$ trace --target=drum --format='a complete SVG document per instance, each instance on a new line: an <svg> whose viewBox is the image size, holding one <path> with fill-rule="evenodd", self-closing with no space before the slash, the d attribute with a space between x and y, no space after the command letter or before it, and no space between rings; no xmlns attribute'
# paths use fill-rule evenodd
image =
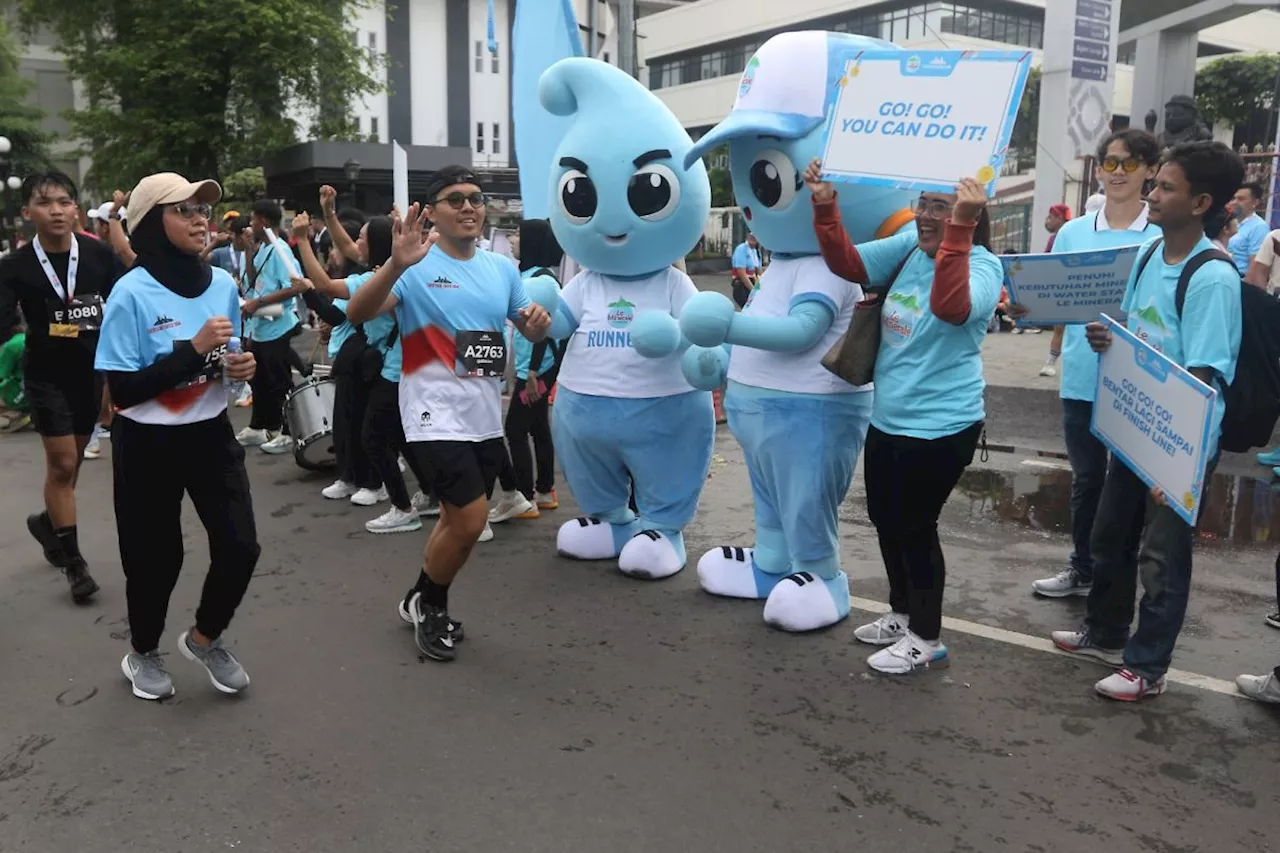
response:
<svg viewBox="0 0 1280 853"><path fill-rule="evenodd" d="M333 441L333 416L335 397L335 384L333 378L313 376L289 392L284 405L285 420L295 443L295 460L300 467L309 470L319 470L336 463Z"/></svg>

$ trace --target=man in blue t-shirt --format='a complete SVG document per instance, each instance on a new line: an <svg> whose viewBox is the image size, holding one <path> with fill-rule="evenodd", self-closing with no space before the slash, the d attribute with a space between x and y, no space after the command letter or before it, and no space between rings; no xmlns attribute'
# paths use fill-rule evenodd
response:
<svg viewBox="0 0 1280 853"><path fill-rule="evenodd" d="M1065 326L1061 352L1061 386L1064 439L1072 472L1071 523L1073 547L1067 567L1054 576L1032 582L1034 593L1053 598L1088 595L1092 584L1093 566L1090 537L1107 473L1108 449L1090 432L1099 360L1087 343L1084 325ZM1073 252L1141 244L1160 235L1160 228L1150 222L1147 206L1142 197L1143 186L1155 176L1161 150L1156 138L1141 130L1129 128L1111 134L1098 148L1097 177L1105 188L1104 207L1065 224L1057 233L1051 252Z"/></svg>
<svg viewBox="0 0 1280 853"><path fill-rule="evenodd" d="M1256 211L1262 202L1264 192L1261 183L1251 182L1240 186L1233 197L1233 205L1240 213L1240 223L1237 231L1228 244L1228 249L1242 277L1248 273L1250 264L1260 249L1270 230L1266 222Z"/></svg>
<svg viewBox="0 0 1280 853"><path fill-rule="evenodd" d="M748 234L746 240L734 249L731 260L733 281L733 298L740 308L744 308L752 292L758 285L759 278L762 272L762 264L758 242L754 234Z"/></svg>
<svg viewBox="0 0 1280 853"><path fill-rule="evenodd" d="M1099 694L1127 702L1158 695L1167 689L1166 674L1187 611L1195 530L1167 505L1165 495L1148 487L1121 459L1111 458L1091 538L1095 572L1084 625L1079 630L1053 632L1057 647L1124 668L1094 685ZM1182 312L1176 308L1176 284L1187 262L1203 252L1215 250L1210 238L1217 235L1229 214L1227 208L1244 175L1244 161L1228 147L1215 141L1179 145L1167 152L1148 199L1149 220L1163 229L1163 239L1145 267L1131 274L1123 305L1130 331L1205 383L1221 390L1234 380L1242 332L1240 278L1233 263L1210 259L1190 277ZM1205 483L1211 478L1225 406L1220 393L1213 413ZM1096 352L1106 351L1112 336L1100 322L1087 326L1088 341ZM1144 587L1136 632L1130 633L1139 566ZM1141 532L1136 555L1132 549L1140 518Z"/></svg>

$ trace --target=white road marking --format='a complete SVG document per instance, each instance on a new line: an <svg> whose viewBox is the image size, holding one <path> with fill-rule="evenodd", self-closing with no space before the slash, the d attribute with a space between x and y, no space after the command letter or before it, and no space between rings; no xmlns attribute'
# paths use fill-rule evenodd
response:
<svg viewBox="0 0 1280 853"><path fill-rule="evenodd" d="M1020 464L1027 467L1040 468L1057 471L1070 471L1070 465L1065 462L1049 459L1034 459L1029 458L1021 460Z"/></svg>
<svg viewBox="0 0 1280 853"><path fill-rule="evenodd" d="M944 616L942 620L943 627L948 630L1038 651L1059 655L1077 660L1086 660L1058 649L1048 637L1037 637L979 623ZM1170 669L1166 677L1169 682L1245 699L1237 689L1234 682L1182 670ZM885 613L888 609L888 603L853 596L850 603L854 608L874 614ZM1106 665L1099 663L1100 668Z"/></svg>

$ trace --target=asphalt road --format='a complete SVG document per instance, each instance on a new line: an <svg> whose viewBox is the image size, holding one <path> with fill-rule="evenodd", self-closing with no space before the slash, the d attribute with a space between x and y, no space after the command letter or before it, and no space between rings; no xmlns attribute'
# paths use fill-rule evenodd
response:
<svg viewBox="0 0 1280 853"><path fill-rule="evenodd" d="M499 525L454 587L451 610L468 628L457 663L422 662L394 606L414 576L426 532L375 538L362 530L373 511L319 497L328 478L304 473L289 458L250 453L248 463L264 552L257 575L228 637L254 678L245 696L215 694L200 670L172 651L176 635L191 622L208 553L191 507L184 515L189 553L163 642L179 693L162 705L134 699L118 668L128 640L107 460L86 463L80 487L82 543L104 588L94 604L77 608L24 529L23 517L38 505L43 468L35 435L0 436L5 487L0 498L0 813L0 851L325 851L732 851L1150 851L1164 853L1280 850L1279 713L1231 696L1229 679L1280 663L1280 633L1265 627L1280 518L1265 483L1227 491L1226 533L1199 551L1189 620L1174 664L1183 672L1167 694L1138 707L1102 701L1091 688L1104 669L1046 651L1045 634L1078 621L1084 603L1033 600L1026 585L1062 565L1068 542L1053 529L1062 504L1061 471L1007 452L977 465L943 516L943 542L952 573L946 601L952 669L894 680L871 673L851 632L865 611L824 633L793 637L766 628L759 603L716 600L700 592L692 568L663 583L633 582L606 564L573 563L554 555L554 527L575 512L568 492L550 518ZM740 451L722 427L713 472L689 538L691 556L722 543L750 544L751 501ZM885 600L886 586L857 478L846 505L842 555L860 604Z"/></svg>

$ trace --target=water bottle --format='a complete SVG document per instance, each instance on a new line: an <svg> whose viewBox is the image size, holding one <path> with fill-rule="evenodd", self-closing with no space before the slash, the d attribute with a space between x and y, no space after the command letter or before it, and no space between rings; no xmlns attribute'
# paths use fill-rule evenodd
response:
<svg viewBox="0 0 1280 853"><path fill-rule="evenodd" d="M224 386L230 396L237 399L242 395L245 385L244 381L237 381L230 379L225 370L224 364L223 379ZM236 337L230 337L226 346L226 351L227 355L233 355L242 353L242 346L240 338Z"/></svg>

